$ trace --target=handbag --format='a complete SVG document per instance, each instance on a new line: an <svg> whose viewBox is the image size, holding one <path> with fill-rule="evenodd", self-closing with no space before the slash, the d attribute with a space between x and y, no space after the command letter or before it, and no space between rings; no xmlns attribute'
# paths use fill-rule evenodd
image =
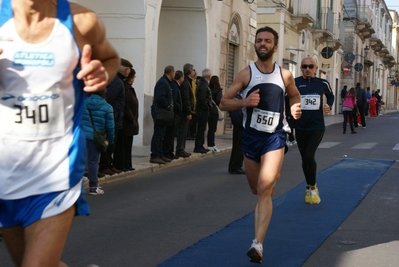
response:
<svg viewBox="0 0 399 267"><path fill-rule="evenodd" d="M163 109L159 107L154 103L152 106L152 111L154 122L155 125L160 126L169 126L173 125L174 121L175 118L173 109L167 110L169 109Z"/></svg>
<svg viewBox="0 0 399 267"><path fill-rule="evenodd" d="M212 100L212 104L216 107L218 115L218 121L223 121L224 119L224 112L222 111L221 110L218 105L213 101L215 100Z"/></svg>
<svg viewBox="0 0 399 267"><path fill-rule="evenodd" d="M92 112L88 109L93 129L93 136L96 146L100 152L106 152L107 149L109 144L108 139L107 141L106 129L100 130L96 130L94 125L91 113Z"/></svg>

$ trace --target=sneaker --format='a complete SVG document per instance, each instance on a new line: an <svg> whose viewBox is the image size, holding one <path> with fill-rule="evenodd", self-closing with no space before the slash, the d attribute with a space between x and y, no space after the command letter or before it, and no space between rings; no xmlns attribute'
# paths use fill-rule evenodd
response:
<svg viewBox="0 0 399 267"><path fill-rule="evenodd" d="M104 190L102 190L99 186L97 187L90 187L89 192L90 195L100 195L104 194Z"/></svg>
<svg viewBox="0 0 399 267"><path fill-rule="evenodd" d="M291 143L292 145L296 145L297 143L296 139L295 141L294 139Z"/></svg>
<svg viewBox="0 0 399 267"><path fill-rule="evenodd" d="M293 145L292 142L288 141L286 141L286 145L288 146L292 146Z"/></svg>
<svg viewBox="0 0 399 267"><path fill-rule="evenodd" d="M305 202L309 204L319 204L321 201L319 194L318 188L316 186L313 188L308 188L306 191L305 198Z"/></svg>
<svg viewBox="0 0 399 267"><path fill-rule="evenodd" d="M248 250L247 252L247 256L250 258L250 262L258 263L262 263L262 259L263 247L257 240L258 239L254 239L252 244Z"/></svg>
<svg viewBox="0 0 399 267"><path fill-rule="evenodd" d="M208 150L215 152L220 152L220 150L215 146L211 147L208 147Z"/></svg>
<svg viewBox="0 0 399 267"><path fill-rule="evenodd" d="M310 191L311 190L307 188L305 194L305 202L308 204L310 204L311 200L310 195L311 197Z"/></svg>

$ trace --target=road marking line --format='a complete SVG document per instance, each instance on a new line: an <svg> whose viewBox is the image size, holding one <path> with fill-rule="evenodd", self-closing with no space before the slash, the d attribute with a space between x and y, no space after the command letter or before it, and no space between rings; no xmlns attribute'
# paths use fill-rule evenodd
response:
<svg viewBox="0 0 399 267"><path fill-rule="evenodd" d="M370 149L377 145L379 143L359 143L359 144L351 148L352 149Z"/></svg>
<svg viewBox="0 0 399 267"><path fill-rule="evenodd" d="M341 143L342 142L322 142L319 146L318 148L330 148L335 146Z"/></svg>

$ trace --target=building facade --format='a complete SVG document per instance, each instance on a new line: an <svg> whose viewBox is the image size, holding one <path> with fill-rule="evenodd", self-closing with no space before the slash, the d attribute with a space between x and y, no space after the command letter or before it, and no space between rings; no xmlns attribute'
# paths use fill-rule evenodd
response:
<svg viewBox="0 0 399 267"><path fill-rule="evenodd" d="M397 107L396 88L391 85L391 73L397 64L397 49L393 42L392 29L393 31L393 20L387 7L384 1L380 0L344 0L345 12L344 16L345 26L345 46L344 44L345 57L344 55L345 65L350 67L351 71L343 74L342 78L344 82L349 84L352 81L361 83L363 87L370 87L370 91L380 89L383 101L386 103L386 108L393 109Z"/></svg>
<svg viewBox="0 0 399 267"><path fill-rule="evenodd" d="M150 144L153 128L153 122L150 112L150 107L152 103L154 86L156 82L163 74L164 68L168 65L174 66L176 70L182 70L184 63L190 63L194 65L199 76L203 68L210 68L214 75L219 75L223 89L230 84L235 74L256 58L253 47L256 28L256 5L245 1L229 0L218 1L213 0L116 0L111 2L100 0L76 0L74 1L95 11L104 23L107 30L107 37L122 57L132 62L137 73L134 85L140 104L139 116L140 131L138 136L133 140L135 145ZM224 132L224 126L229 127L228 122L219 122L218 133Z"/></svg>
<svg viewBox="0 0 399 267"><path fill-rule="evenodd" d="M342 55L342 48L344 41L344 31L342 17L343 2L339 0L334 1L326 0L310 0L306 1L294 0L271 0L267 1L258 1L258 27L269 26L275 29L279 34L279 48L275 58L276 62L292 72L294 77L301 76L300 66L301 60L305 57L310 56L314 58L318 64L318 71L317 76L327 79L330 83L335 95L339 95L341 84L340 79ZM332 110L333 114L339 111L339 102L334 104Z"/></svg>

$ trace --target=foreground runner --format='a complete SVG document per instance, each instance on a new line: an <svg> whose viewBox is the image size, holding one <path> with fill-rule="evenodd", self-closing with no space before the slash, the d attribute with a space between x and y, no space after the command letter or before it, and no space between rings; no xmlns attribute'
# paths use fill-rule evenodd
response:
<svg viewBox="0 0 399 267"><path fill-rule="evenodd" d="M0 130L0 230L9 252L16 266L67 266L60 260L74 215L89 214L88 205L82 197L82 180L85 167L86 150L84 133L80 126L85 96L85 92L103 91L109 78L113 80L119 61L118 55L105 38L105 29L94 13L79 5L62 0L2 0L0 10L0 48L2 52L0 59L0 122L2 126Z"/></svg>
<svg viewBox="0 0 399 267"><path fill-rule="evenodd" d="M246 174L252 193L257 195L258 200L255 210L255 238L247 253L252 262L262 263L263 242L272 214L272 201L271 197L274 185L280 172L283 161L288 125L285 120L284 109L284 96L286 91L290 99L292 116L297 119L301 116L300 101L300 96L295 84L294 79L290 71L282 68L273 62L273 54L278 48L278 33L270 27L265 27L257 30L255 42L255 48L258 58L256 62L248 66L237 74L232 84L223 97L220 106L222 110L231 110L242 108L244 115L242 141ZM243 99L233 99L240 90Z"/></svg>

